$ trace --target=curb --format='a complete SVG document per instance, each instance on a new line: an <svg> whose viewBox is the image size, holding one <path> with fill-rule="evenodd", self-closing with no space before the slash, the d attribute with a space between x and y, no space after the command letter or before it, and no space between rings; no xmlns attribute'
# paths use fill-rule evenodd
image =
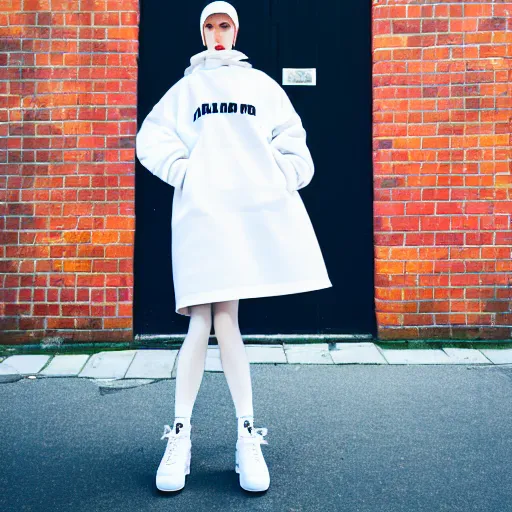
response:
<svg viewBox="0 0 512 512"><path fill-rule="evenodd" d="M486 348L454 347L452 343L432 348L396 348L396 345L382 344L361 341L352 343L314 343L246 344L246 353L251 364L329 365L333 366L350 365L438 365L495 366L512 365L512 344L491 344ZM175 378L178 352L178 348L168 349L134 348L127 350L106 350L83 354L17 354L0 356L0 383L14 382L23 378L73 377L112 381L158 380ZM208 345L205 372L223 372L219 347L215 345ZM128 387L128 381L124 387Z"/></svg>

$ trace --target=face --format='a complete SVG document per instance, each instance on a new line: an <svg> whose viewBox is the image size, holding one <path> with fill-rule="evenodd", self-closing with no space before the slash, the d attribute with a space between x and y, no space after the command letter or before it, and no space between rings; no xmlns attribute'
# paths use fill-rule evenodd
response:
<svg viewBox="0 0 512 512"><path fill-rule="evenodd" d="M212 51L231 50L237 36L234 23L228 15L223 13L217 13L209 16L204 22L203 29L207 49ZM214 48L220 44L223 48Z"/></svg>

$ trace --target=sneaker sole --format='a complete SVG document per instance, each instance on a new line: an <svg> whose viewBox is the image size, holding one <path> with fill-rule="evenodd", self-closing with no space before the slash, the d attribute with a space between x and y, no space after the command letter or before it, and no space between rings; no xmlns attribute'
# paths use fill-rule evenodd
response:
<svg viewBox="0 0 512 512"><path fill-rule="evenodd" d="M238 452L236 449L235 454L235 472L240 475L239 476L239 483L242 488L243 489L250 492L261 492L265 491L269 489L269 484L266 486L259 488L251 488L245 485L245 482L242 481L242 477L240 473L239 465L238 460Z"/></svg>
<svg viewBox="0 0 512 512"><path fill-rule="evenodd" d="M156 486L158 490L165 492L175 492L181 490L185 487L185 483L182 487L176 488L166 488L162 487L157 484Z"/></svg>
<svg viewBox="0 0 512 512"><path fill-rule="evenodd" d="M263 492L268 490L269 488L269 486L258 488L250 488L242 484L241 479L240 481L240 485L243 490L250 492Z"/></svg>

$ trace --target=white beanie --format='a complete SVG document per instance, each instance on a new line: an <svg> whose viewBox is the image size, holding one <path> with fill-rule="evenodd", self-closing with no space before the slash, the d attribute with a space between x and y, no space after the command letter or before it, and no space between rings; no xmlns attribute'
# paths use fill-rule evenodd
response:
<svg viewBox="0 0 512 512"><path fill-rule="evenodd" d="M232 5L227 2L223 1L214 1L207 5L203 10L201 14L200 21L200 28L203 45L206 46L203 30L203 26L205 21L210 15L219 13L223 13L229 15L235 25L236 32L238 32L239 23L237 14L236 10Z"/></svg>

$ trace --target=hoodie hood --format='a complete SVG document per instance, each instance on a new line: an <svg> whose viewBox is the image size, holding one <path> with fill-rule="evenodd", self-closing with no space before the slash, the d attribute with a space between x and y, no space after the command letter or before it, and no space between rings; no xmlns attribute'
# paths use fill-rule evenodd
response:
<svg viewBox="0 0 512 512"><path fill-rule="evenodd" d="M184 71L184 77L192 73L198 69L213 69L225 65L234 65L244 67L253 67L249 62L241 62L242 59L246 59L249 57L237 50L232 49L230 50L223 50L219 51L215 50L206 50L191 57L190 61L191 65Z"/></svg>

